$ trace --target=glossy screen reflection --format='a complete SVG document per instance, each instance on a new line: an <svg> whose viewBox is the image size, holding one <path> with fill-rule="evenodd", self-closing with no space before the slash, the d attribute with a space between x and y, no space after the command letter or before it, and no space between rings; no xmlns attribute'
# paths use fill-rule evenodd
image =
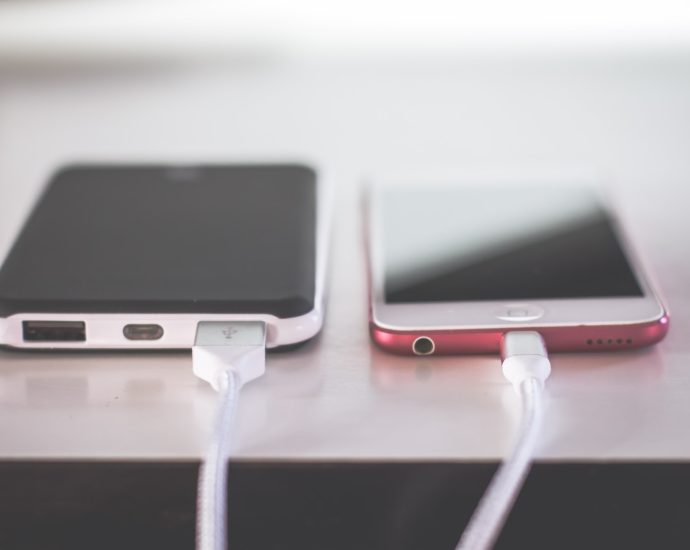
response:
<svg viewBox="0 0 690 550"><path fill-rule="evenodd" d="M390 188L381 191L378 203L383 222L383 247L385 251L385 295L387 303L404 303L642 296L642 291L618 241L611 219L591 191L578 188L500 188L489 186L482 188L442 187Z"/></svg>

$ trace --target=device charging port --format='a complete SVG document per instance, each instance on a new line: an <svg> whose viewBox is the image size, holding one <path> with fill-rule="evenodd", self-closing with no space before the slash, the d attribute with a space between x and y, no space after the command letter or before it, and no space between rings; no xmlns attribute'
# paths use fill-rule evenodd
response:
<svg viewBox="0 0 690 550"><path fill-rule="evenodd" d="M80 321L22 321L23 335L23 340L29 342L61 342L86 341L85 327L85 323Z"/></svg>
<svg viewBox="0 0 690 550"><path fill-rule="evenodd" d="M162 326L155 324L128 324L123 329L124 336L129 340L158 340L163 336L164 332Z"/></svg>

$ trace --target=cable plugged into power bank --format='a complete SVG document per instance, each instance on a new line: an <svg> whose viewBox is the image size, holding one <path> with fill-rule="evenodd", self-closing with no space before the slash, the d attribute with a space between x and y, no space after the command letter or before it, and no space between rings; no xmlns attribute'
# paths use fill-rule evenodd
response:
<svg viewBox="0 0 690 550"><path fill-rule="evenodd" d="M207 382L219 393L219 405L213 435L199 472L197 510L197 550L225 550L227 543L227 468L231 449L232 429L239 393L243 385L263 375L265 371L265 355L266 333L265 323L257 321L241 322L202 322L198 324L195 342L192 352L194 374Z"/></svg>
<svg viewBox="0 0 690 550"><path fill-rule="evenodd" d="M517 331L504 334L501 344L502 368L504 376L512 383L522 402L522 416L519 436L509 457L503 462L494 476L459 541L456 550L483 550L491 548L496 540L515 501L530 469L535 447L541 424L543 407L542 392L546 380L550 374L551 367L544 341L539 333L528 331Z"/></svg>

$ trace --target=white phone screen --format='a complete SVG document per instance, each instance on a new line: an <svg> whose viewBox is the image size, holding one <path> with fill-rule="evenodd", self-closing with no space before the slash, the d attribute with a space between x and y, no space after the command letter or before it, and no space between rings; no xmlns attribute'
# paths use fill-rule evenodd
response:
<svg viewBox="0 0 690 550"><path fill-rule="evenodd" d="M390 186L381 190L380 211L382 218L385 299L387 303L406 303L554 299L642 296L643 292L620 245L611 217L593 192L587 188L511 187L425 187L411 188Z"/></svg>

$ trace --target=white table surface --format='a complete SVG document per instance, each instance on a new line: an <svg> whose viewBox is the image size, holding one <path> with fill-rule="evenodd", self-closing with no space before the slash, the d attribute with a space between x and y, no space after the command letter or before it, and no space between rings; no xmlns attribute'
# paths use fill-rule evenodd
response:
<svg viewBox="0 0 690 550"><path fill-rule="evenodd" d="M71 161L225 161L307 159L326 167L338 191L326 328L320 338L297 351L269 356L267 376L243 390L235 450L240 458L289 459L495 459L507 452L515 425L515 398L500 374L497 357L405 358L391 356L371 346L367 330L366 276L357 198L362 182L373 175L442 173L448 175L499 169L521 175L546 171L566 178L585 173L603 177L612 190L627 230L655 273L673 314L670 335L658 347L638 352L555 355L548 390L548 409L540 456L549 459L689 459L690 404L690 190L690 55L631 55L605 56L476 57L396 59L262 59L189 65L94 68L0 69L0 252L5 253L45 181L56 167ZM216 394L192 375L189 353L36 353L1 350L0 355L0 458L110 458L197 459L210 433Z"/></svg>

